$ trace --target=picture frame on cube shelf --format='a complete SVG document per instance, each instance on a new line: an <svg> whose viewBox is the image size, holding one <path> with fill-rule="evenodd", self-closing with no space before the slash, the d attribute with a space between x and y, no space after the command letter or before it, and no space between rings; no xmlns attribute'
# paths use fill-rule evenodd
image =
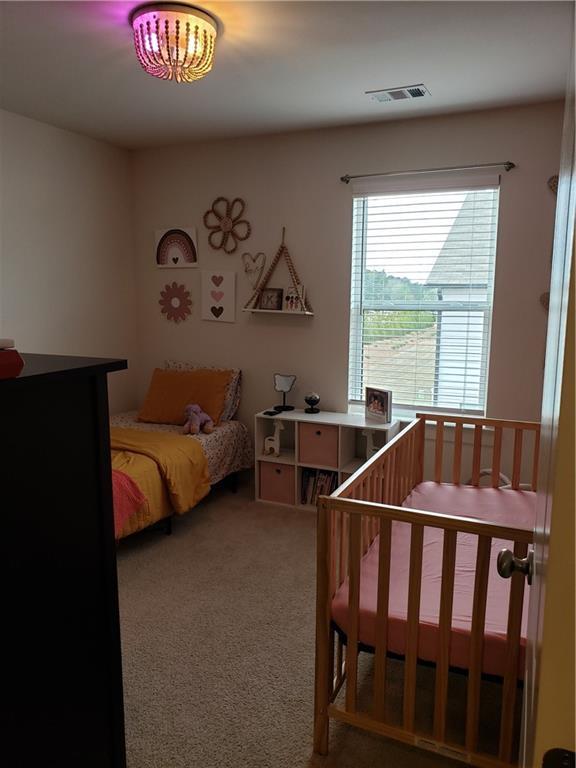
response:
<svg viewBox="0 0 576 768"><path fill-rule="evenodd" d="M365 392L365 412L366 418L372 419L376 419L385 423L392 422L392 391L373 387L366 387Z"/></svg>

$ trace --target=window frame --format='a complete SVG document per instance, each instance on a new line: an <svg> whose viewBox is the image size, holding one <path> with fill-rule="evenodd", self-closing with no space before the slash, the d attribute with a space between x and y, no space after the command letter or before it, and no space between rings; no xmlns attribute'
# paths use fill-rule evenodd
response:
<svg viewBox="0 0 576 768"><path fill-rule="evenodd" d="M361 179L353 185L352 216L351 272L348 375L348 404L355 407L364 405L364 394L367 384L364 379L363 357L364 311L427 311L440 314L445 311L483 312L482 326L486 341L481 348L480 374L479 381L481 408L459 408L398 402L393 402L393 411L409 414L417 412L486 415L489 385L489 368L494 306L495 272L498 255L498 236L500 216L500 174L472 173L467 172L441 177L436 174L417 179L382 179L378 177ZM495 238L493 262L487 285L477 286L486 290L487 298L476 302L447 302L449 308L438 310L432 304L428 305L412 302L368 302L368 306L363 300L364 283L367 260L367 250L366 246L368 223L367 207L369 198L433 192L479 191L483 189L497 190L498 194L496 208ZM355 204L359 198L363 202L361 243L362 247L361 263L355 262ZM355 273L360 268L360 282L355 284ZM435 371L434 388L437 391L437 376ZM355 378L360 380L360 384L352 384ZM464 286L468 289L476 287L471 284ZM361 399L352 396L360 393Z"/></svg>

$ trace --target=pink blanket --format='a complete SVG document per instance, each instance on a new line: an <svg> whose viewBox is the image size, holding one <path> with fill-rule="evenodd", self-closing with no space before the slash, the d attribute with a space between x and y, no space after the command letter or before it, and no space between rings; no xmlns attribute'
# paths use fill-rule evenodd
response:
<svg viewBox="0 0 576 768"><path fill-rule="evenodd" d="M114 469L112 471L114 517L115 537L118 539L126 521L131 515L135 514L146 500L146 499L133 479L122 471Z"/></svg>
<svg viewBox="0 0 576 768"><path fill-rule="evenodd" d="M526 529L534 527L536 493L423 482L417 486L404 502L404 507L476 518ZM474 535L458 534L457 545L450 660L453 666L466 669L468 665L477 539ZM436 661L437 653L442 564L443 531L425 527L424 539L418 656L421 660ZM496 571L496 559L500 549L512 546L510 542L494 539L492 543L487 602L483 664L483 672L501 676L505 668L506 636L510 581L501 578ZM405 651L410 542L410 524L397 522L392 525L388 650L403 655ZM360 598L359 641L369 646L375 647L378 562L378 536L362 560ZM346 633L348 608L348 583L347 579L336 592L332 605L332 619ZM522 678L524 667L528 589L525 589L522 635L518 673Z"/></svg>

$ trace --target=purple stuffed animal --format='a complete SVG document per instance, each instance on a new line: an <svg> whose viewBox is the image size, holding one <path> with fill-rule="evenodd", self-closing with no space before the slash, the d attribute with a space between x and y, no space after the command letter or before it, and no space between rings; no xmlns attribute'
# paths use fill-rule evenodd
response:
<svg viewBox="0 0 576 768"><path fill-rule="evenodd" d="M204 412L199 404L188 404L185 409L186 421L182 429L182 433L195 435L202 431L207 434L213 432L214 428L214 424L210 416Z"/></svg>

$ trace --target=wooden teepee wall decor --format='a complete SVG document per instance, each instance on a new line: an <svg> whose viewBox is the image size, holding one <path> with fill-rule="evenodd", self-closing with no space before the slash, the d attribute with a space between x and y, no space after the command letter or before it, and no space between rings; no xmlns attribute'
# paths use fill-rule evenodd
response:
<svg viewBox="0 0 576 768"><path fill-rule="evenodd" d="M282 228L282 240L279 248L267 271L243 309L249 311L253 311L258 310L261 294L266 287L281 258L285 258L293 288L299 299L303 314L312 314L313 311L308 298L303 295L301 282L293 263L289 252L285 244L285 227ZM290 314L298 314L298 312L290 312Z"/></svg>

